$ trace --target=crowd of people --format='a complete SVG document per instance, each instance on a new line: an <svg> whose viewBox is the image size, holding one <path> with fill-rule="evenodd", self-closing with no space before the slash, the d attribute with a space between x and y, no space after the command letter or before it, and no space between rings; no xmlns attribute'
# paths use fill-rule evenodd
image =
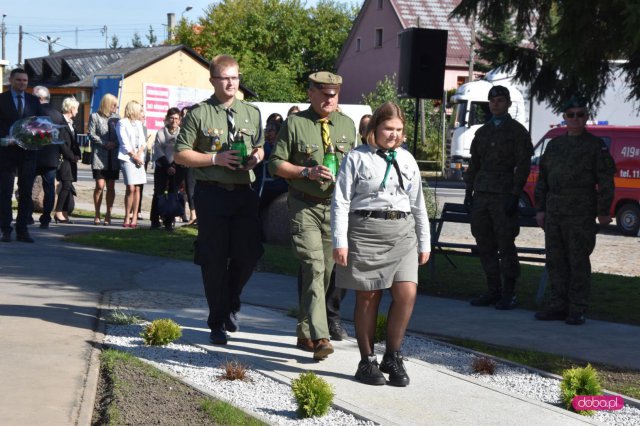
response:
<svg viewBox="0 0 640 426"><path fill-rule="evenodd" d="M360 120L359 127L337 107L343 78L326 70L309 75L309 109L291 108L286 118L272 113L263 129L258 108L237 98L240 82L240 64L230 55L218 55L210 63L210 80L215 92L212 97L187 109L169 108L162 129L156 133L152 157L148 152L143 106L134 100L127 103L120 119L117 98L107 93L88 122L94 190L95 225L111 225L116 181L122 176L126 186L124 228L137 228L142 186L147 182L145 159L154 161L154 193L151 209L151 229L174 230L175 216L161 212L159 200L163 194L185 191L190 213L189 225L198 226L193 263L199 265L209 312L210 343L227 345L229 334L238 331L241 294L263 252L260 214L278 195L287 193L293 254L299 263L297 347L321 361L335 352L331 341L349 337L341 324L340 304L347 290L355 291L354 330L360 353L355 378L364 384L406 386L411 382L403 361L402 344L416 299L419 267L430 259L431 239L420 171L415 159L405 148L405 115L398 105L388 101ZM552 140L543 156L536 190L537 222L544 229L552 297L548 308L534 315L539 321L561 320L574 325L584 324L590 285L589 257L595 245L596 216L600 224L609 224L615 167L604 143L585 131L588 112L585 100L575 96L562 108L568 134ZM471 300L473 306L493 306L502 311L517 307L516 289L520 271L515 239L518 234L518 201L529 172L532 144L528 131L509 116L510 94L506 87L494 86L488 94L491 119L477 131L471 146L472 159L464 177L466 188L464 204L471 218L471 233L476 239L480 261L486 277L487 292ZM11 192L17 174L19 193L16 232L18 241L33 242L26 226L32 213L31 192L34 176L41 175L45 197L40 226L47 229L51 220L66 223L73 209L79 154L73 123L79 104L73 97L65 99L60 113L49 106L50 93L40 85L30 94L25 92L29 80L24 70L14 68L9 79L11 90L0 95L0 137L6 136L12 123L28 115L47 115L62 128L64 144L45 148L38 154L11 146L0 148L0 222L3 242L11 242L12 227ZM385 289L392 295L386 323L386 350L379 364L373 348L380 302ZM54 204L54 179L60 182L58 202ZM104 192L107 212L101 215ZM337 171L327 159L337 162Z"/></svg>

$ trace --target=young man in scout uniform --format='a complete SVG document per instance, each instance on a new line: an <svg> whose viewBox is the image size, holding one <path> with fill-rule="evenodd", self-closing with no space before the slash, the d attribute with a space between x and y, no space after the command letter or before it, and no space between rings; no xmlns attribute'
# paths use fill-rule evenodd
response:
<svg viewBox="0 0 640 426"><path fill-rule="evenodd" d="M494 303L497 310L508 310L516 308L515 287L516 281L520 274L520 267L515 244L515 237L519 234L518 213L519 198L527 179L530 168L530 160L533 150L530 136L526 129L508 114L508 110L511 105L510 94L505 86L493 86L489 92L488 96L491 119L477 131L471 146L471 159L464 177L466 185L465 207L471 215L471 231L476 240L481 263L486 275L488 291L470 301L472 306L488 306Z"/></svg>
<svg viewBox="0 0 640 426"><path fill-rule="evenodd" d="M356 144L356 130L353 121L347 116L336 110L342 78L329 72L317 72L309 76L309 90L310 108L289 117L280 132L269 162L269 169L272 175L279 175L289 181L289 209L292 220L291 229L294 252L301 265L301 280L302 284L297 331L298 346L309 345L314 353L314 359L324 359L334 351L330 342L325 299L333 267L330 221L330 207L334 186L334 178L329 169L323 165L324 154L332 145L339 160Z"/></svg>
<svg viewBox="0 0 640 426"><path fill-rule="evenodd" d="M175 147L175 162L192 168L196 182L194 199L198 213L198 234L196 242L194 262L201 267L206 298L209 306L208 326L211 330L210 341L215 344L227 344L227 333L239 330L236 315L240 308L240 295L263 251L260 239L260 223L258 217L258 197L249 184L256 179L252 170L264 157L260 114L257 108L236 98L239 85L239 65L233 57L219 54L210 64L210 80L215 90L214 95L191 110L184 120ZM242 136L248 155L243 166L239 150L231 149L231 143Z"/></svg>

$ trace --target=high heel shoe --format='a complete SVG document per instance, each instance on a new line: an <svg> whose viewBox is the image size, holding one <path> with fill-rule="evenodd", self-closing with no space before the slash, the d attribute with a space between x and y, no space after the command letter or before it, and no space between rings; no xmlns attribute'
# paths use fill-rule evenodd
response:
<svg viewBox="0 0 640 426"><path fill-rule="evenodd" d="M111 223L111 218L110 214L106 214L105 217L103 224L105 226L109 226Z"/></svg>
<svg viewBox="0 0 640 426"><path fill-rule="evenodd" d="M61 223L72 224L73 222L71 220L67 219L58 219L58 218L54 216L54 220L56 224Z"/></svg>
<svg viewBox="0 0 640 426"><path fill-rule="evenodd" d="M95 218L94 221L94 225L100 225L101 221L100 218Z"/></svg>

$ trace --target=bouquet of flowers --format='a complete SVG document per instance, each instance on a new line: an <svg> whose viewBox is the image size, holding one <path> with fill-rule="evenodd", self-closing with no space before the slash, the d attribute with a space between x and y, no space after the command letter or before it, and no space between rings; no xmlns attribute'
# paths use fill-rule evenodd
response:
<svg viewBox="0 0 640 426"><path fill-rule="evenodd" d="M17 121L11 126L8 137L2 139L0 146L7 146L15 144L24 149L31 150L37 150L51 144L62 144L65 142L58 137L60 133L58 129L66 126L52 123L49 117L41 116L31 116Z"/></svg>

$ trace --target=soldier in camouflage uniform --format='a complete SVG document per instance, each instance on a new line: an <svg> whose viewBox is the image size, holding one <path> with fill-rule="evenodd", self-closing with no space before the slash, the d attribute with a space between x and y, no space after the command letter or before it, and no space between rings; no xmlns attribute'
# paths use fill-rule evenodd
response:
<svg viewBox="0 0 640 426"><path fill-rule="evenodd" d="M327 72L320 72L309 75L310 86L308 92L311 105L309 109L288 117L279 133L277 141L269 160L269 171L286 179L289 183L288 205L291 218L291 231L294 254L301 264L302 282L297 331L298 347L304 347L308 343L315 359L323 359L333 352L328 325L325 299L334 265L332 254L332 242L330 226L330 206L335 184L329 168L323 166L323 158L330 142L340 162L345 153L356 145L356 132L354 123L348 116L336 110L342 80L340 76ZM329 137L323 138L323 133Z"/></svg>
<svg viewBox="0 0 640 426"><path fill-rule="evenodd" d="M515 283L520 274L520 268L514 239L519 233L518 217L517 213L520 195L525 184L530 170L530 159L533 152L530 135L525 128L507 113L511 104L509 90L503 86L494 86L489 92L488 98L492 119L478 130L472 142L470 164L464 176L466 191L464 203L467 210L471 215L471 231L476 240L481 263L486 275L488 289L486 293L471 300L472 306L488 306L495 303L496 309L505 310L513 309L516 305L515 290Z"/></svg>
<svg viewBox="0 0 640 426"><path fill-rule="evenodd" d="M571 325L584 324L590 289L591 267L589 257L595 246L597 227L595 217L602 226L611 222L610 209L614 196L614 182L615 164L604 141L585 130L588 114L585 99L574 97L567 102L563 109L568 133L551 140L541 159L539 177L535 190L536 207L538 211L536 218L538 223L545 231L547 265L551 287L551 299L546 310L536 313L535 318L539 320L562 320Z"/></svg>
<svg viewBox="0 0 640 426"><path fill-rule="evenodd" d="M263 247L260 241L261 227L258 216L258 196L249 185L256 179L252 169L264 158L263 141L260 113L257 108L236 98L239 87L239 65L232 56L220 55L214 58L210 66L210 80L215 90L213 96L192 108L182 124L175 148L175 162L192 168L195 180L194 201L198 216L198 233L195 245L194 262L200 266L209 311L208 324L211 330L209 339L212 344L227 344L227 332L235 332L239 328L236 314L240 309L240 295L263 252ZM240 138L241 134L248 155L244 167L240 161L240 151L231 149L234 137Z"/></svg>

